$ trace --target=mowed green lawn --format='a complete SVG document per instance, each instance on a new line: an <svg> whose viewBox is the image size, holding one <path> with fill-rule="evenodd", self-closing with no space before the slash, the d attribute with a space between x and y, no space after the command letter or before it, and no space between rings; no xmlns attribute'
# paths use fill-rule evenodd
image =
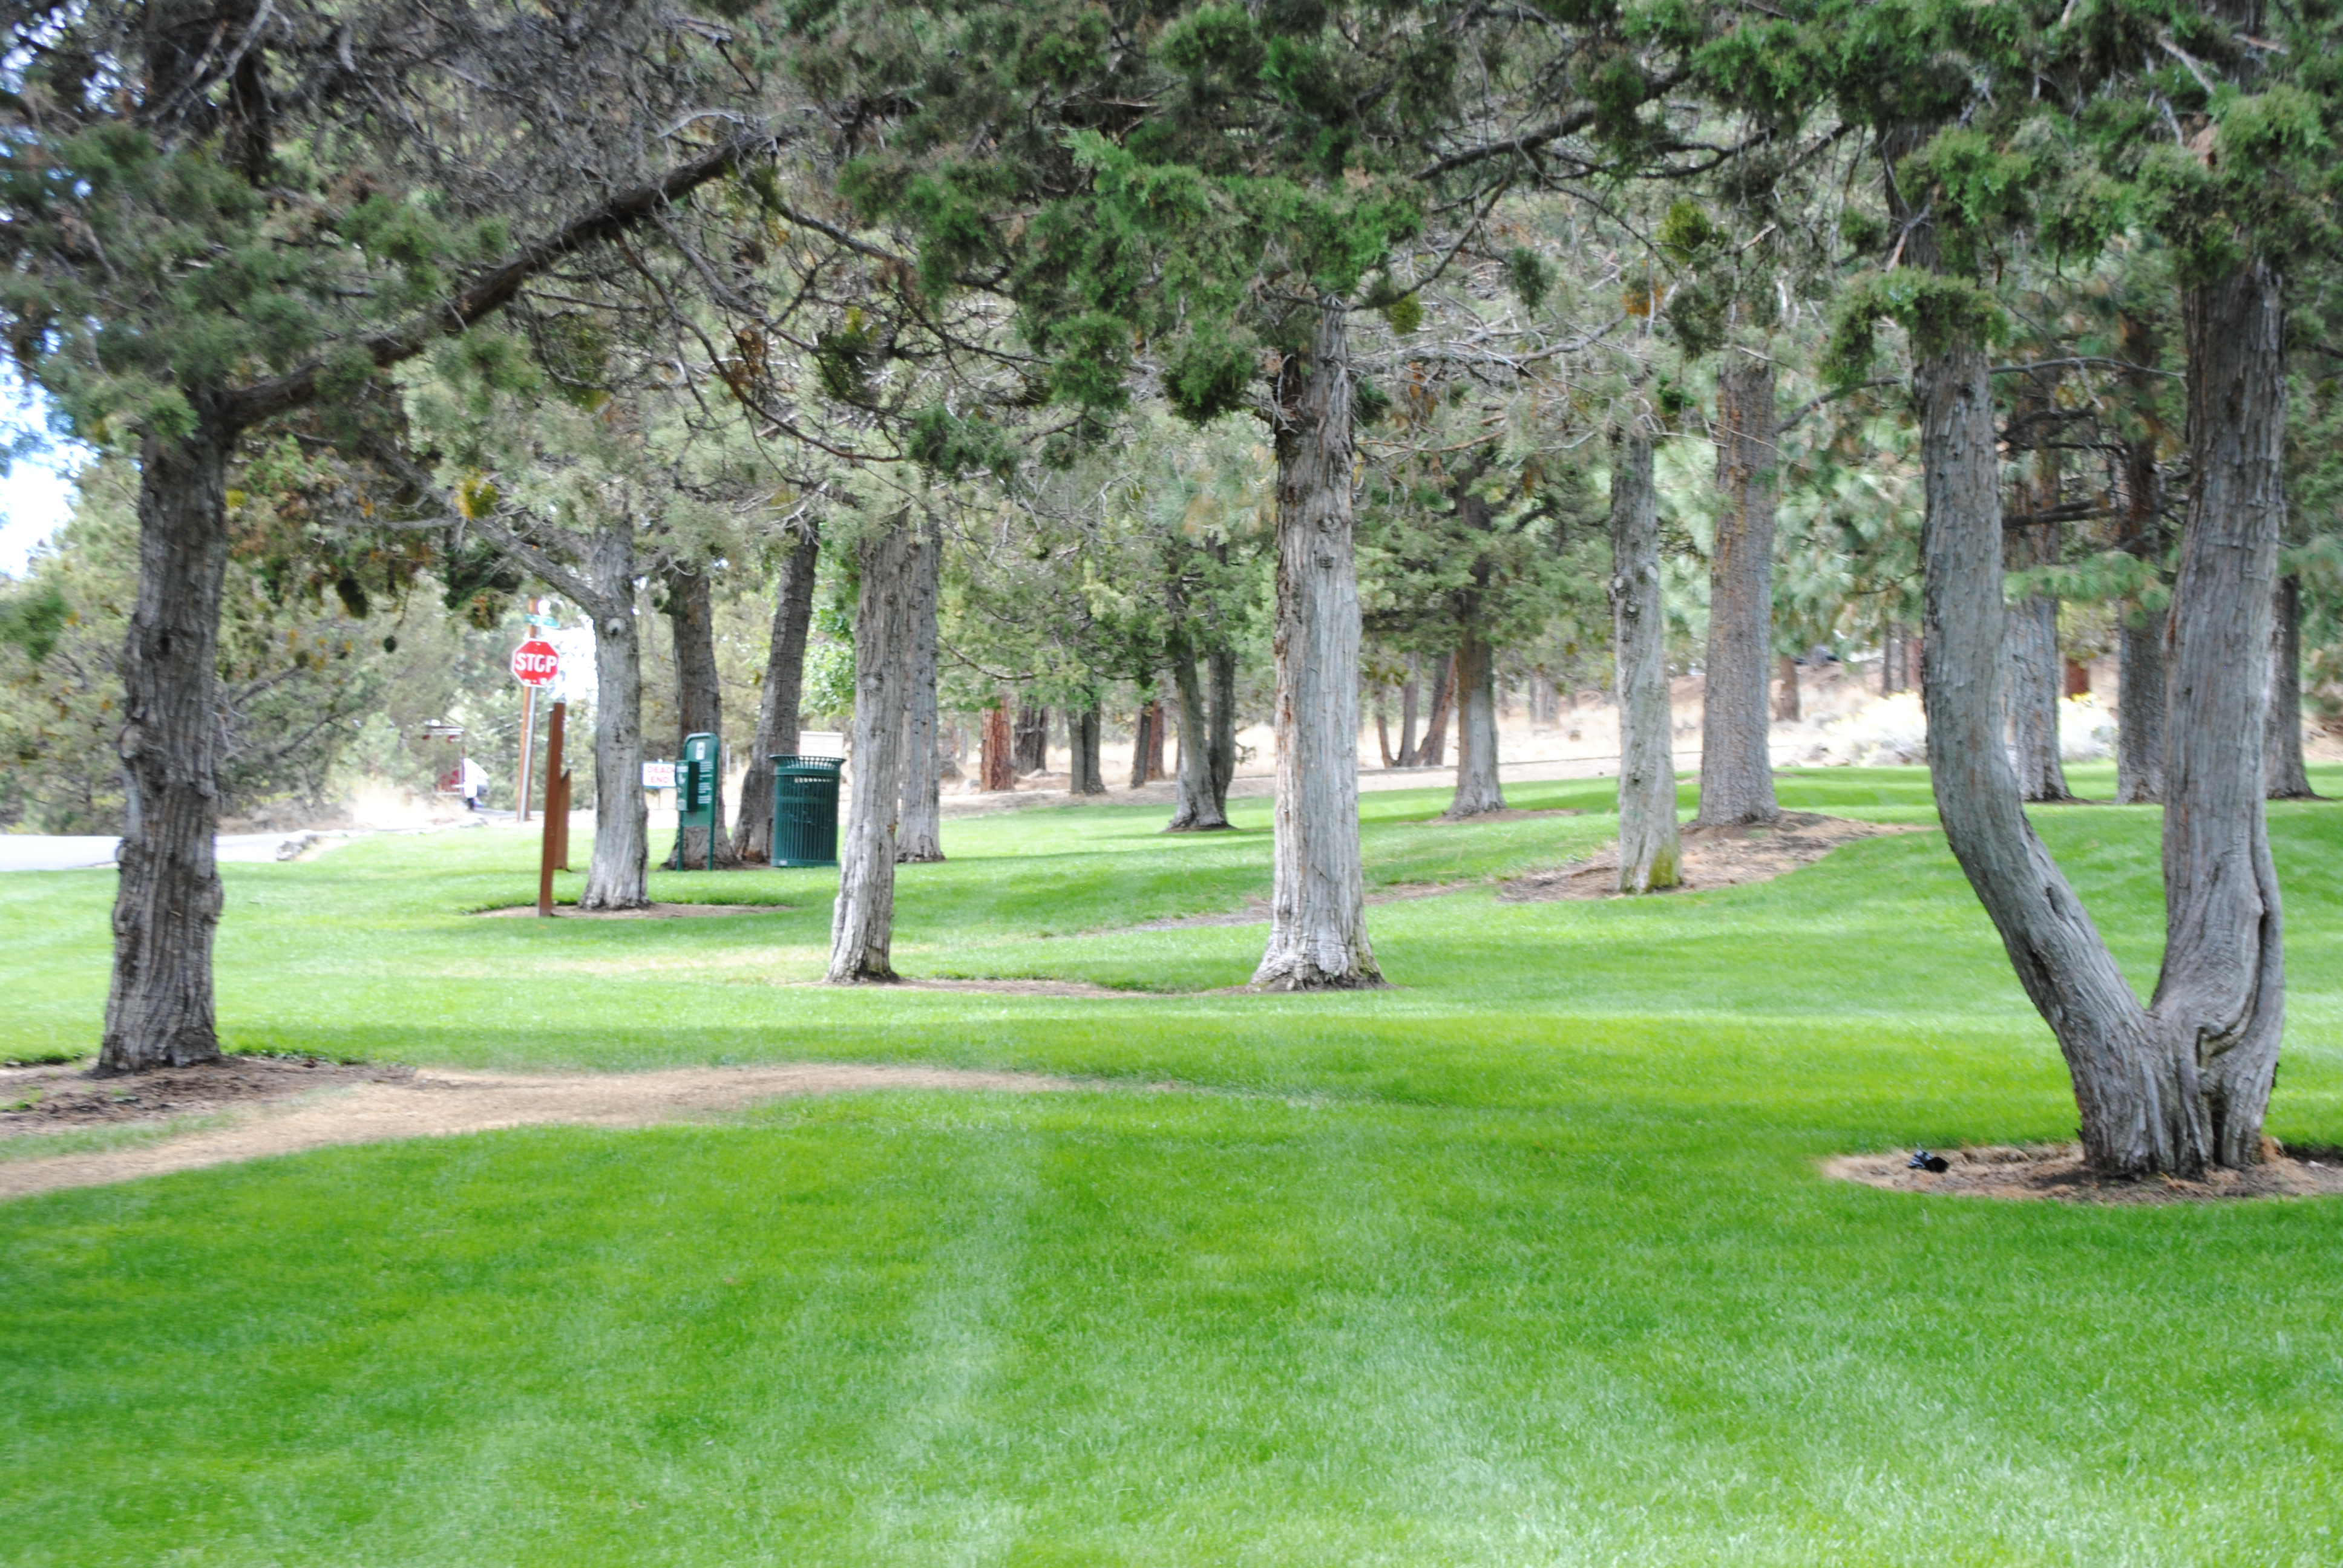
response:
<svg viewBox="0 0 2343 1568"><path fill-rule="evenodd" d="M2066 1137L2074 1114L2056 1054L1936 832L1866 840L1772 885L1634 901L1504 905L1486 887L1376 906L1370 926L1393 990L1341 997L1242 995L1263 927L1127 928L1241 906L1267 891L1267 808L1246 803L1237 835L1162 838L1161 810L1093 807L948 824L949 863L902 871L897 962L910 974L1069 978L1131 992L1110 1000L819 989L831 879L807 871L655 877L660 898L788 906L755 915L651 922L485 920L463 912L529 896L532 847L506 829L365 842L301 865L228 867L219 1016L232 1046L518 1069L838 1059L1037 1068L1101 1081L1077 1096L892 1094L779 1103L740 1120L626 1132L548 1129L329 1151L0 1204L0 1561L9 1564L2326 1564L2343 1563L2343 1203L2087 1209L1914 1198L1823 1181L1815 1161L1842 1150ZM2343 805L2271 809L2288 920L2289 1033L2272 1121L2281 1138L2343 1143ZM0 1058L91 1040L105 992L109 873L0 877ZM1573 859L1609 837L1607 782L1515 787L1514 804L1590 811L1468 827L1431 824L1442 790L1366 798L1368 875L1379 887L1475 880ZM2144 990L2161 940L2154 809L2046 809L2036 819ZM1785 804L1885 820L1932 820L1917 769L1786 774Z"/></svg>

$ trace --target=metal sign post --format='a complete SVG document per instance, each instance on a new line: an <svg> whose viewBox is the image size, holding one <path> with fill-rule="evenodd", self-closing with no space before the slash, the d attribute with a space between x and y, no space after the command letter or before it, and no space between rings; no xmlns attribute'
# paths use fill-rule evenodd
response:
<svg viewBox="0 0 2343 1568"><path fill-rule="evenodd" d="M536 696L538 689L551 685L559 676L559 655L554 646L532 635L515 650L510 660L511 672L527 688L521 739L518 793L518 819L525 823L529 818L529 809ZM529 620L533 626L544 618L537 613L537 601L532 600Z"/></svg>

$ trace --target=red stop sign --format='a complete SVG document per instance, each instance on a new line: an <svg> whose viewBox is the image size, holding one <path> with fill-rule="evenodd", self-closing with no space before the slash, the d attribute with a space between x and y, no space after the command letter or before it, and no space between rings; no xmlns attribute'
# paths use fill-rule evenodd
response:
<svg viewBox="0 0 2343 1568"><path fill-rule="evenodd" d="M531 688L543 688L554 682L559 672L559 656L556 648L548 642L532 638L519 646L511 656L510 668L517 679Z"/></svg>

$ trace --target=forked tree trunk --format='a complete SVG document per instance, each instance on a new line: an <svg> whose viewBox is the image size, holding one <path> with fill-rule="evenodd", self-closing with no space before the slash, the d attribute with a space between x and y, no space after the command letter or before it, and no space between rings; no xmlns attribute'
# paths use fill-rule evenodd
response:
<svg viewBox="0 0 2343 1568"><path fill-rule="evenodd" d="M213 1060L217 1057L211 954L224 896L214 857L217 824L216 696L218 624L226 556L225 468L233 436L201 430L181 442L149 437L142 447L139 498L140 580L124 653L125 710L118 748L130 801L113 917L115 956L96 1071L107 1075Z"/></svg>
<svg viewBox="0 0 2343 1568"><path fill-rule="evenodd" d="M1215 790L1211 744L1207 738L1211 724L1203 678L1194 648L1183 638L1174 647L1172 660L1180 732L1176 809L1165 831L1177 832L1222 830L1230 828L1224 812L1224 788Z"/></svg>
<svg viewBox="0 0 2343 1568"><path fill-rule="evenodd" d="M1494 693L1494 650L1467 620L1455 657L1459 712L1458 749L1455 791L1446 816L1453 820L1504 809L1504 801L1499 777L1499 750Z"/></svg>
<svg viewBox="0 0 2343 1568"><path fill-rule="evenodd" d="M1146 730L1147 747L1145 779L1151 781L1165 779L1168 775L1165 760L1170 729L1168 717L1160 694L1149 703Z"/></svg>
<svg viewBox="0 0 2343 1568"><path fill-rule="evenodd" d="M715 835L719 866L739 864L722 827L725 818L723 779L720 678L715 655L711 582L706 569L672 567L664 574L668 595L668 614L674 645L678 675L679 725L676 754L681 756L683 738L699 732L719 737L712 828L679 826L671 862L686 869L708 865L710 836Z"/></svg>
<svg viewBox="0 0 2343 1568"><path fill-rule="evenodd" d="M867 534L860 548L860 577L853 637L857 655L853 744L828 979L833 985L893 980L890 949L900 805L908 645L911 642L922 568L919 535L903 514Z"/></svg>
<svg viewBox="0 0 2343 1568"><path fill-rule="evenodd" d="M1614 654L1622 753L1619 779L1619 891L1638 894L1677 886L1681 880L1681 843L1676 814L1671 706L1666 675L1652 443L1640 429L1619 439L1614 452L1610 522L1614 565L1609 588L1614 620Z"/></svg>
<svg viewBox="0 0 2343 1568"><path fill-rule="evenodd" d="M1109 792L1101 763L1101 712L1095 700L1088 707L1070 716L1070 739L1072 755L1071 789L1076 795L1103 795Z"/></svg>
<svg viewBox="0 0 2343 1568"><path fill-rule="evenodd" d="M2261 747L2276 556L2284 505L2280 460L2285 409L2281 288L2277 276L2258 265L2184 292L2193 492L2170 618L2164 833L2167 940L2152 1008L2141 1009L2079 901L2026 821L2001 736L1997 685L2003 664L2002 546L1993 419L1984 354L1968 347L1926 358L1916 367L1926 495L1927 694L1931 777L1949 843L2001 935L2021 982L2057 1036L2076 1088L2086 1158L2109 1172L2181 1172L2256 1162L2283 1020L2281 920L2262 812Z"/></svg>
<svg viewBox="0 0 2343 1568"><path fill-rule="evenodd" d="M940 845L940 775L938 690L939 627L942 538L940 520L930 515L918 540L916 595L910 608L910 633L908 640L900 830L897 849L898 863L934 863L946 859Z"/></svg>
<svg viewBox="0 0 2343 1568"><path fill-rule="evenodd" d="M1277 563L1273 640L1277 755L1271 931L1253 984L1276 990L1364 987L1383 983L1366 932L1358 818L1356 759L1361 613L1354 571L1352 388L1343 302L1322 299L1312 348L1287 358L1276 383Z"/></svg>
<svg viewBox="0 0 2343 1568"><path fill-rule="evenodd" d="M2272 799L2316 799L2307 776L2301 734L2300 643L2299 635L2300 603L2299 578L2290 576L2280 578L2273 603L2270 691L2264 754L2266 795Z"/></svg>
<svg viewBox="0 0 2343 1568"><path fill-rule="evenodd" d="M1694 827L1773 821L1780 816L1771 768L1768 673L1772 642L1772 555L1775 537L1778 434L1774 367L1761 360L1727 365L1720 373L1715 484L1722 505L1711 561L1710 625L1704 680L1700 788Z"/></svg>
<svg viewBox="0 0 2343 1568"><path fill-rule="evenodd" d="M793 546L781 565L756 737L744 781L734 838L734 857L744 863L769 862L771 847L772 755L795 755L799 743L803 671L820 548L818 525L809 519L799 524Z"/></svg>
<svg viewBox="0 0 2343 1568"><path fill-rule="evenodd" d="M596 822L592 854L579 903L580 910L640 909L649 906L647 809L641 786L643 752L639 630L634 605L635 554L632 520L621 512L613 514L593 538L587 576L595 591L592 600L580 602L595 622L598 690L594 706L596 771Z"/></svg>
<svg viewBox="0 0 2343 1568"><path fill-rule="evenodd" d="M1781 655L1777 662L1778 676L1771 717L1776 721L1797 721L1801 716L1798 666L1794 656Z"/></svg>

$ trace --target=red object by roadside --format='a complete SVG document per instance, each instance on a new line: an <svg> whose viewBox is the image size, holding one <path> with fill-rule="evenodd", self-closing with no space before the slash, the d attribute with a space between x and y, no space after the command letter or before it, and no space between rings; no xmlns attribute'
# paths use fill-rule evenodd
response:
<svg viewBox="0 0 2343 1568"><path fill-rule="evenodd" d="M514 677L526 686L543 688L553 683L559 672L559 654L553 645L541 639L530 638L519 646L511 656L510 666Z"/></svg>

